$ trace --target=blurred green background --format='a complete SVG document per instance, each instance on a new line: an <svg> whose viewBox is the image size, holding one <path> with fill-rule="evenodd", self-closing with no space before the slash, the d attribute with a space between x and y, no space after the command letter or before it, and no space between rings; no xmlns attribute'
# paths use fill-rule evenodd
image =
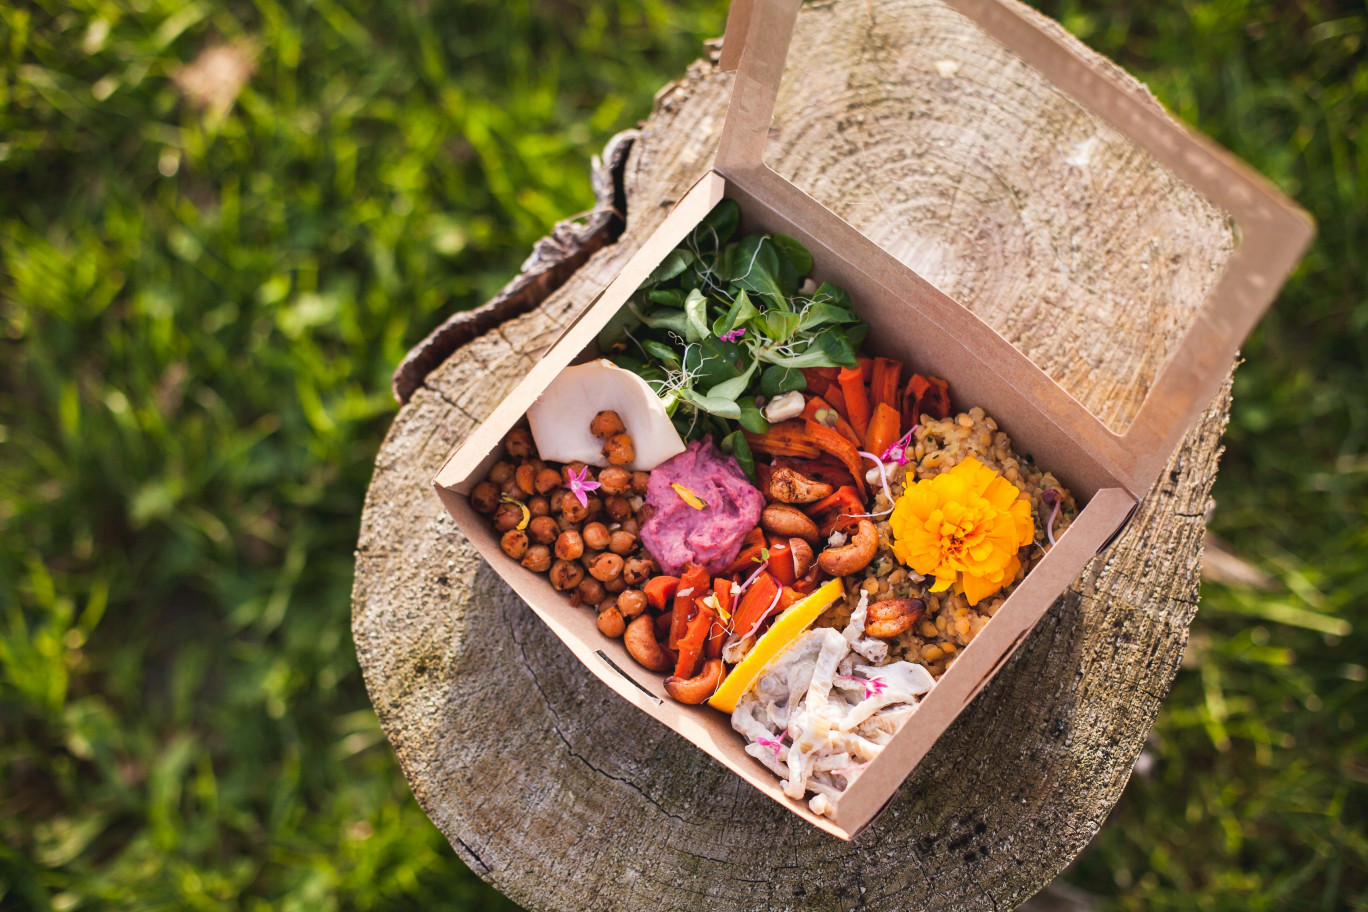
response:
<svg viewBox="0 0 1368 912"><path fill-rule="evenodd" d="M722 0L504 0L498 3L367 0L83 0L0 5L0 796L0 909L512 909L462 866L414 803L366 701L348 631L352 552L371 461L394 410L387 379L402 354L447 314L490 297L557 218L589 208L588 161L609 135L647 115L652 95L723 29ZM1244 353L1212 527L1247 564L1248 583L1207 582L1187 659L1136 775L1108 824L1065 878L1108 909L1368 909L1368 395L1368 71L1363 3L1301 0L1048 0L1041 7L1148 83L1165 104L1251 162L1316 215L1321 236Z"/></svg>

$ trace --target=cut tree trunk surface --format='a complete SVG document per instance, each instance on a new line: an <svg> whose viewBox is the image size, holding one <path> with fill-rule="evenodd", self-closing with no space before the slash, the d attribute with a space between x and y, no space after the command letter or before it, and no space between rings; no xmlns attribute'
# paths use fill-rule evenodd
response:
<svg viewBox="0 0 1368 912"><path fill-rule="evenodd" d="M585 224L560 227L506 292L481 311L457 316L417 349L395 380L403 406L378 455L358 541L352 629L370 697L419 803L476 873L531 910L1004 909L1015 907L1052 880L1094 835L1119 797L1179 665L1196 605L1203 526L1228 409L1228 385L1189 434L1118 540L1089 566L902 786L884 814L851 844L808 826L609 691L581 666L473 550L447 516L429 484L443 461L610 280L711 160L731 88L712 55L662 92L638 136L615 139L595 180L601 205ZM959 17L931 0L839 0L803 10L789 60L807 62L802 89L784 89L771 141L770 164L984 318L1111 425L1125 426L1191 311L1218 275L1232 243L1224 218L1141 153L1047 85ZM1148 99L1143 87L1079 45L1079 57ZM626 211L621 238L612 213Z"/></svg>

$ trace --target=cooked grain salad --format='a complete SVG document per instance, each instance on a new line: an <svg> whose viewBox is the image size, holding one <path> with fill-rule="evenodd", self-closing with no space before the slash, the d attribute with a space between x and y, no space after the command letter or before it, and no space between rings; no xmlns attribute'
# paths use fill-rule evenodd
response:
<svg viewBox="0 0 1368 912"><path fill-rule="evenodd" d="M978 406L945 419L923 419L913 433L908 464L891 468L887 480L895 501L905 493L909 473L914 482L939 476L972 457L999 474L1029 498L1036 532L1034 540L1019 550L1020 567L1011 585L971 607L965 595L953 591L929 592L934 579L922 577L897 561L891 549L892 533L889 513L893 505L882 490L877 492L871 514L883 516L875 522L880 542L878 555L865 570L861 585L848 585L846 598L832 606L819 619L816 625L844 628L864 591L870 602L899 598L920 598L925 604L925 614L906 631L890 641L890 659L902 659L925 667L938 678L999 609L1018 583L1051 546L1051 534L1056 540L1078 515L1074 497L1052 474L1041 470L1030 457L1016 454L1006 433Z"/></svg>

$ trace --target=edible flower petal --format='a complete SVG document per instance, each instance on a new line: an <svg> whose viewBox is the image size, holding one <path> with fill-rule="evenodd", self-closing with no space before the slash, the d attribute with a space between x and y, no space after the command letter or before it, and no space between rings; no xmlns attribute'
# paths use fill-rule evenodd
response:
<svg viewBox="0 0 1368 912"><path fill-rule="evenodd" d="M519 522L515 527L518 530L525 530L530 522L531 516L529 507L521 501L507 495L503 495L500 499L501 502L513 504L519 507L521 511L521 518Z"/></svg>
<svg viewBox="0 0 1368 912"><path fill-rule="evenodd" d="M679 496L684 503L696 510L701 510L706 507L706 503L686 487L675 482L671 487Z"/></svg>
<svg viewBox="0 0 1368 912"><path fill-rule="evenodd" d="M739 327L723 334L718 337L722 342L736 342L744 336L746 331L745 327Z"/></svg>
<svg viewBox="0 0 1368 912"><path fill-rule="evenodd" d="M875 676L867 679L852 675L836 676L836 680L841 680L859 684L864 687L866 700L883 693L887 688L887 683L881 676Z"/></svg>
<svg viewBox="0 0 1368 912"><path fill-rule="evenodd" d="M569 482L564 485L577 499L582 507L588 507L588 493L598 489L601 485L596 481L587 480L589 468L585 466L577 475L573 469L569 471Z"/></svg>
<svg viewBox="0 0 1368 912"><path fill-rule="evenodd" d="M756 739L756 743L771 749L774 753L775 761L779 763L781 752L783 748L782 741L762 736Z"/></svg>
<svg viewBox="0 0 1368 912"><path fill-rule="evenodd" d="M936 577L931 592L954 590L963 594L971 606L1012 584L1021 565L1016 552L1035 538L1030 501L1021 497L1019 489L971 456L949 471L910 486L898 501L890 518L893 537L892 549L896 557L919 574Z"/></svg>
<svg viewBox="0 0 1368 912"><path fill-rule="evenodd" d="M882 458L883 462L891 462L899 466L907 464L910 460L907 455L908 450L911 444L911 439L919 425L915 425L905 435L893 444L883 453Z"/></svg>

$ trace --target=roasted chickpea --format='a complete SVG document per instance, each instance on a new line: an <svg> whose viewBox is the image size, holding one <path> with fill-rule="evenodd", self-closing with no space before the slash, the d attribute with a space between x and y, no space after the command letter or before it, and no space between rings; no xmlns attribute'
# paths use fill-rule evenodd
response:
<svg viewBox="0 0 1368 912"><path fill-rule="evenodd" d="M495 529L501 533L514 529L521 523L523 516L521 508L516 504L505 502L498 504L493 516L493 522Z"/></svg>
<svg viewBox="0 0 1368 912"><path fill-rule="evenodd" d="M640 525L636 518L630 516L621 522L620 526L621 530L635 535L639 535L640 529Z"/></svg>
<svg viewBox="0 0 1368 912"><path fill-rule="evenodd" d="M535 475L534 487L538 494L548 494L562 485L560 474L557 470L543 466Z"/></svg>
<svg viewBox="0 0 1368 912"><path fill-rule="evenodd" d="M482 514L491 514L498 508L500 493L499 486L491 481L483 481L476 485L470 496L470 501L473 509Z"/></svg>
<svg viewBox="0 0 1368 912"><path fill-rule="evenodd" d="M575 591L582 603L597 606L608 595L602 583L590 577L584 577L578 585Z"/></svg>
<svg viewBox="0 0 1368 912"><path fill-rule="evenodd" d="M621 495L609 495L604 500L604 510L612 521L620 523L631 517L632 513L630 505L625 497Z"/></svg>
<svg viewBox="0 0 1368 912"><path fill-rule="evenodd" d="M610 533L609 551L624 557L636 549L637 537L631 533L620 530Z"/></svg>
<svg viewBox="0 0 1368 912"><path fill-rule="evenodd" d="M567 521L573 523L583 522L589 515L593 506L598 502L598 498L590 496L586 500L586 504L581 504L578 498L569 497L562 500L561 509L562 517Z"/></svg>
<svg viewBox="0 0 1368 912"><path fill-rule="evenodd" d="M504 441L505 450L513 459L524 460L533 457L535 453L535 448L530 431L523 427L516 427L508 433Z"/></svg>
<svg viewBox="0 0 1368 912"><path fill-rule="evenodd" d="M618 413L612 410L604 410L598 412L591 421L589 428L592 435L600 439L605 439L624 432L625 427Z"/></svg>
<svg viewBox="0 0 1368 912"><path fill-rule="evenodd" d="M523 499L524 495L515 478L510 478L501 485L501 494L505 496L512 497L519 500Z"/></svg>
<svg viewBox="0 0 1368 912"><path fill-rule="evenodd" d="M536 493L535 485L536 471L535 467L530 463L525 463L518 466L515 472L515 479L519 488L523 494L529 496Z"/></svg>
<svg viewBox="0 0 1368 912"><path fill-rule="evenodd" d="M598 551L607 550L610 540L610 533L604 524L597 522L592 522L585 525L582 535L586 547Z"/></svg>
<svg viewBox="0 0 1368 912"><path fill-rule="evenodd" d="M597 555L588 567L590 573L594 578L606 583L620 577L624 564L623 557L614 553L606 552Z"/></svg>
<svg viewBox="0 0 1368 912"><path fill-rule="evenodd" d="M549 504L552 513L560 513L564 498L568 492L564 488L559 488L552 491L549 496Z"/></svg>
<svg viewBox="0 0 1368 912"><path fill-rule="evenodd" d="M622 636L626 628L626 623L617 606L610 603L607 608L601 608L597 622L598 629L607 637L616 638Z"/></svg>
<svg viewBox="0 0 1368 912"><path fill-rule="evenodd" d="M550 569L552 562L550 549L545 545L537 544L529 547L523 557L521 562L524 567L535 572L546 572Z"/></svg>
<svg viewBox="0 0 1368 912"><path fill-rule="evenodd" d="M604 493L611 495L619 495L628 493L631 489L632 472L618 466L610 466L600 471L598 479Z"/></svg>
<svg viewBox="0 0 1368 912"><path fill-rule="evenodd" d="M646 595L639 589L628 589L617 595L617 607L624 618L631 619L641 614L646 610L647 604Z"/></svg>
<svg viewBox="0 0 1368 912"><path fill-rule="evenodd" d="M514 477L515 468L511 462L501 460L495 463L487 476L487 480L497 485L501 485Z"/></svg>
<svg viewBox="0 0 1368 912"><path fill-rule="evenodd" d="M655 574L657 569L653 560L642 555L627 558L624 563L623 578L628 585L635 586L642 585Z"/></svg>
<svg viewBox="0 0 1368 912"><path fill-rule="evenodd" d="M530 538L538 544L548 545L555 541L560 533L560 528L554 519L549 516L537 516L531 520L528 529Z"/></svg>
<svg viewBox="0 0 1368 912"><path fill-rule="evenodd" d="M532 516L536 517L549 515L550 509L548 499L539 495L531 498L527 501L527 505Z"/></svg>
<svg viewBox="0 0 1368 912"><path fill-rule="evenodd" d="M552 587L559 591L564 591L573 589L579 585L584 578L584 569L576 563L565 560L556 560L551 567L549 576Z"/></svg>
<svg viewBox="0 0 1368 912"><path fill-rule="evenodd" d="M644 496L648 492L649 482L649 473L644 471L634 471L632 474L632 482L631 484L633 493Z"/></svg>
<svg viewBox="0 0 1368 912"><path fill-rule="evenodd" d="M619 576L604 583L605 589L608 593L617 594L625 591L629 587L620 574Z"/></svg>
<svg viewBox="0 0 1368 912"><path fill-rule="evenodd" d="M629 464L635 457L634 445L631 436L622 432L609 438L601 451L603 455L612 465L621 466Z"/></svg>
<svg viewBox="0 0 1368 912"><path fill-rule="evenodd" d="M511 529L504 533L501 539L501 548L509 557L519 560L523 558L529 547L528 535L524 532L516 529Z"/></svg>
<svg viewBox="0 0 1368 912"><path fill-rule="evenodd" d="M581 557L584 551L584 544L580 534L573 530L562 531L555 543L555 552L557 557L565 561L572 561Z"/></svg>

